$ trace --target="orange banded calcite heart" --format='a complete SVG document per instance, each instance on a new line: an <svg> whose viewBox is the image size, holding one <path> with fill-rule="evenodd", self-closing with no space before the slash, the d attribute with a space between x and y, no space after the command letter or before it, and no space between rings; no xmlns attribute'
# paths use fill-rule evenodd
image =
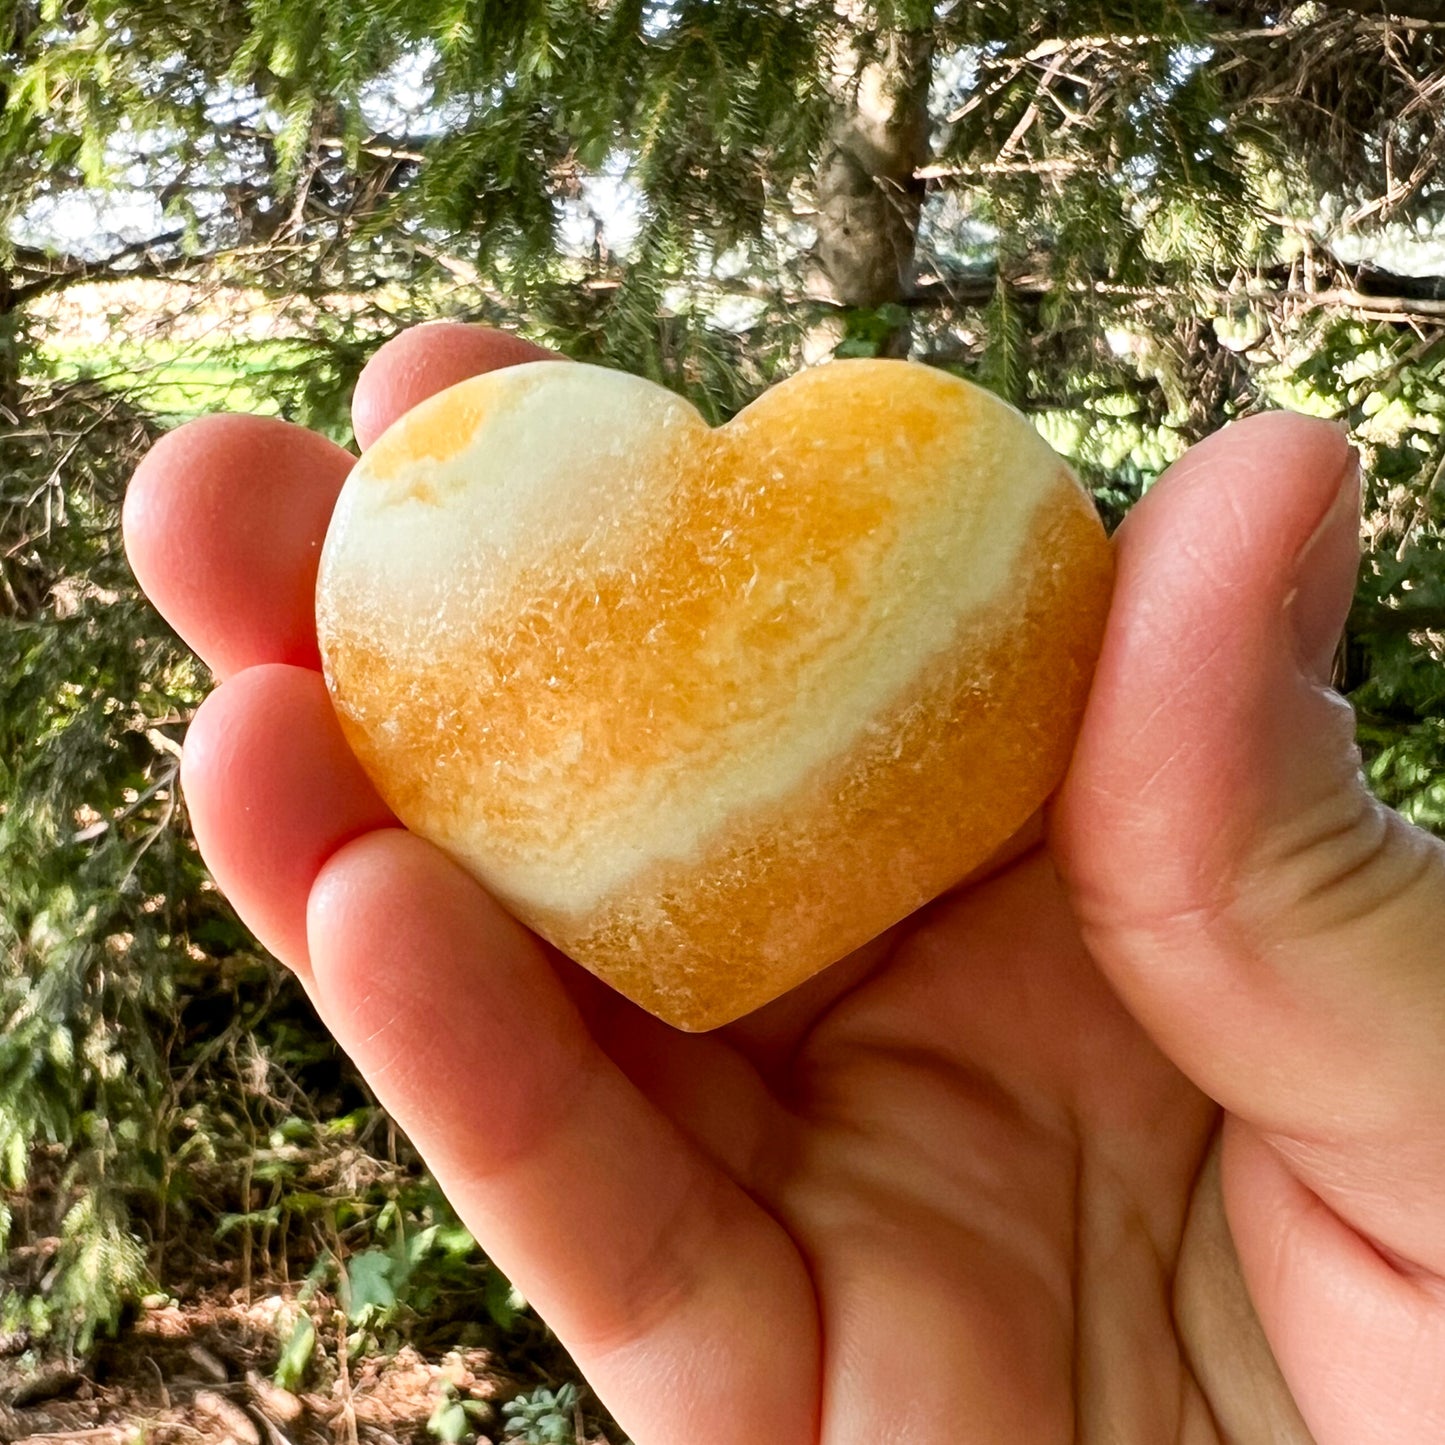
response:
<svg viewBox="0 0 1445 1445"><path fill-rule="evenodd" d="M1110 549L1091 503L1066 467L1021 416L981 389L921 364L860 360L832 363L782 382L717 430L668 390L622 373L555 361L516 366L465 381L408 412L365 454L345 484L324 549L317 593L324 669L347 740L397 817L455 857L527 924L650 1012L685 1030L712 1029L770 1001L946 890L1003 844L1058 784L1069 756L1102 633L1112 574Z"/></svg>

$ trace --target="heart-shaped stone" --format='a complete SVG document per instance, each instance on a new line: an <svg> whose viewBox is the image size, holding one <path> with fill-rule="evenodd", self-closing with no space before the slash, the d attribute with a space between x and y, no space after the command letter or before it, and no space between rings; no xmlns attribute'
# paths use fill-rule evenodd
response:
<svg viewBox="0 0 1445 1445"><path fill-rule="evenodd" d="M714 1028L776 997L947 889L1007 840L1058 783L1069 755L1102 631L1111 580L1110 550L1092 505L1064 465L1021 416L982 390L934 369L903 362L844 361L805 372L778 386L717 430L666 389L618 372L552 361L506 368L457 385L406 414L362 458L344 487L322 555L317 616L327 679L348 741L398 818L460 861L526 923L648 1010L684 1029Z"/></svg>

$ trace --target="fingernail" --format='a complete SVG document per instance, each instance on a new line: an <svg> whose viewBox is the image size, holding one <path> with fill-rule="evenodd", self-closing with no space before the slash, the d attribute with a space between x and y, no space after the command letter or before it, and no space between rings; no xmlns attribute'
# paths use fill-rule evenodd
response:
<svg viewBox="0 0 1445 1445"><path fill-rule="evenodd" d="M1335 499L1298 554L1295 569L1295 585L1285 604L1293 627L1297 661L1308 680L1327 687L1332 679L1335 655L1354 594L1359 562L1360 470L1358 453L1352 450L1350 460L1342 473Z"/></svg>

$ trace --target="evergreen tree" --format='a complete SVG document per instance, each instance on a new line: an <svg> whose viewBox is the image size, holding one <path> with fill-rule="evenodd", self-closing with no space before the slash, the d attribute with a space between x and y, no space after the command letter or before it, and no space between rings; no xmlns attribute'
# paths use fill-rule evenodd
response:
<svg viewBox="0 0 1445 1445"><path fill-rule="evenodd" d="M1369 462L1368 558L1338 676L1357 704L1371 777L1384 795L1430 826L1445 827L1445 582L1439 418L1445 407L1445 275L1431 244L1443 226L1439 100L1445 89L1445 16L1436 0L1267 4L1249 0L922 3L918 0L211 0L13 0L0 6L0 729L0 875L7 965L0 979L0 1154L12 1203L11 1302L45 1292L76 1331L111 1316L185 1214L245 1242L307 1215L287 1175L214 1186L220 1204L183 1196L178 1151L224 1170L288 1123L297 1095L200 1110L205 1081L241 1094L242 1067L206 1039L225 1008L257 1024L263 1074L290 1048L338 1110L361 1101L322 1041L299 1042L299 1004L276 985L203 880L174 791L174 747L207 679L140 602L124 573L114 529L123 476L166 417L132 388L134 354L70 358L53 333L56 298L70 288L151 276L183 284L189 309L239 289L280 316L286 345L235 343L224 360L259 403L345 439L345 392L369 349L408 321L441 312L516 326L576 357L628 367L688 393L720 420L772 380L825 353L906 355L974 377L1031 410L1116 519L1171 458L1232 415L1282 400L1348 421ZM95 215L94 235L62 224L65 215ZM34 1251L58 1237L64 1268Z"/></svg>

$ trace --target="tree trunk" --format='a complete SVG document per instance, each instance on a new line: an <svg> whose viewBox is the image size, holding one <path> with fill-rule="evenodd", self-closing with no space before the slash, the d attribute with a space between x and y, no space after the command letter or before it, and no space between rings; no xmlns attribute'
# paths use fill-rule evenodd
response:
<svg viewBox="0 0 1445 1445"><path fill-rule="evenodd" d="M832 81L838 109L816 174L817 234L811 292L841 307L874 309L908 300L914 285L917 232L925 185L916 175L927 160L929 123L928 101L934 43L930 31L864 35L859 5L842 0L839 7L845 28L834 55ZM844 331L842 318L835 318L816 329L805 348L811 361L832 352ZM902 318L879 338L880 355L907 355L910 325Z"/></svg>

